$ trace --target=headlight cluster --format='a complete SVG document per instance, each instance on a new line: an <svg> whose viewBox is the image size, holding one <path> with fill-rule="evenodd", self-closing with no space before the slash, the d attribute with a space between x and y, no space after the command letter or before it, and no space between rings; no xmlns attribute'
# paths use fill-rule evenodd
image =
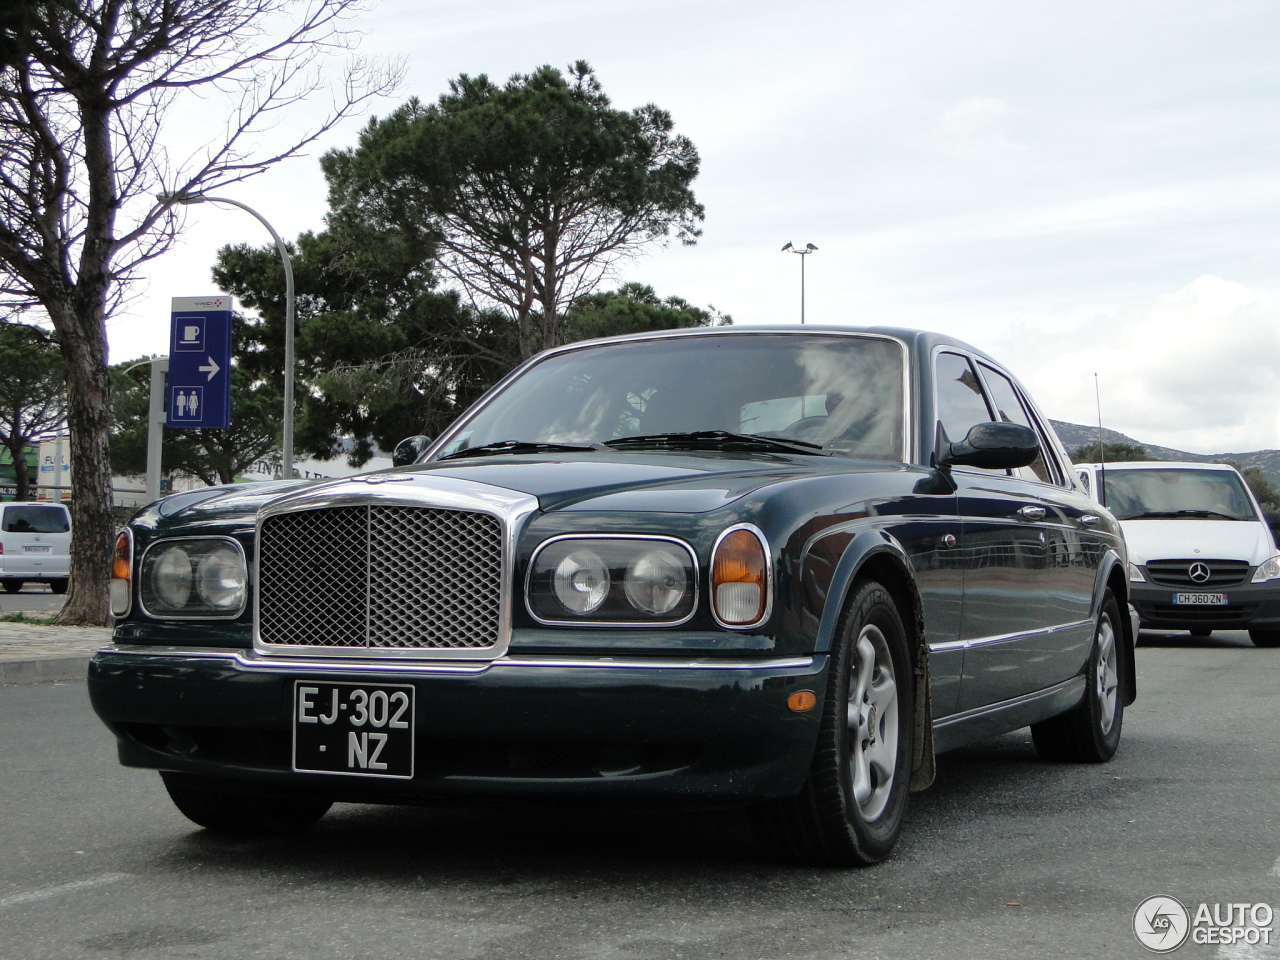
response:
<svg viewBox="0 0 1280 960"><path fill-rule="evenodd" d="M237 541L223 538L202 538L160 541L150 546L143 557L140 580L142 608L150 615L157 617L235 617L242 612L246 603L247 567L243 550Z"/></svg>
<svg viewBox="0 0 1280 960"><path fill-rule="evenodd" d="M1255 572L1252 578L1252 582L1258 583L1276 579L1280 579L1280 556L1273 556L1260 565Z"/></svg>
<svg viewBox="0 0 1280 960"><path fill-rule="evenodd" d="M1128 565L1129 581L1134 582L1146 583L1146 579L1139 565L1129 561Z"/></svg>
<svg viewBox="0 0 1280 960"><path fill-rule="evenodd" d="M593 537L571 537L551 541L541 547L532 561L527 591L530 613L544 623L576 623L677 624L689 619L695 610L697 594L697 567L692 551L680 541L645 537L619 538Z"/></svg>

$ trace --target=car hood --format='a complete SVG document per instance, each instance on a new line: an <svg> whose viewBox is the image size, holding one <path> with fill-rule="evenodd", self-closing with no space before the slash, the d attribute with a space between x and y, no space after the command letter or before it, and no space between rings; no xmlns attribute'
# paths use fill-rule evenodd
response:
<svg viewBox="0 0 1280 960"><path fill-rule="evenodd" d="M286 495L299 508L313 496L324 500L340 494L383 492L393 497L402 478L410 478L420 488L429 486L434 478L468 481L538 498L540 510L623 510L677 513L698 513L714 510L769 484L814 475L899 472L909 468L900 463L879 463L803 455L627 452L594 452L515 455L423 464L312 484L268 484L210 489L185 502L159 504L149 509L162 526L223 522L255 513L260 508Z"/></svg>
<svg viewBox="0 0 1280 960"><path fill-rule="evenodd" d="M1273 544L1269 529L1261 521L1233 521L1160 519L1136 520L1121 521L1131 561L1140 564L1163 559L1224 559L1245 560L1254 565L1260 564L1274 553Z"/></svg>

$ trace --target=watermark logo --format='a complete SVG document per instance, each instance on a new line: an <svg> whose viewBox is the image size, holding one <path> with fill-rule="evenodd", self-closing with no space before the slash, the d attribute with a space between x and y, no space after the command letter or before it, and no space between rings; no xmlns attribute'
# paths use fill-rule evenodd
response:
<svg viewBox="0 0 1280 960"><path fill-rule="evenodd" d="M1186 941L1190 928L1190 915L1180 901L1170 896L1154 896L1143 901L1136 910L1133 917L1133 928L1135 936L1144 947L1156 953L1168 953L1177 949Z"/></svg>
<svg viewBox="0 0 1280 960"><path fill-rule="evenodd" d="M1167 896L1156 896L1143 900L1133 915L1133 928L1135 936L1144 947L1156 953L1169 953L1179 948L1189 939L1195 944L1240 945L1272 944L1274 909L1266 903L1200 903L1192 914L1178 899Z"/></svg>

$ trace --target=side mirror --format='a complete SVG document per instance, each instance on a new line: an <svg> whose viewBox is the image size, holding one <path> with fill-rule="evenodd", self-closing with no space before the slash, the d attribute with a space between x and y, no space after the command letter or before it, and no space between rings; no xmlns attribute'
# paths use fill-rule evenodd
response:
<svg viewBox="0 0 1280 960"><path fill-rule="evenodd" d="M419 435L407 438L398 443L394 449L392 457L393 466L403 466L415 463L428 448L432 442L431 438Z"/></svg>
<svg viewBox="0 0 1280 960"><path fill-rule="evenodd" d="M1039 454L1039 437L1032 428L1012 423L985 422L974 425L963 440L950 443L948 448L940 452L937 463L941 466L970 466L986 469L1002 469L1029 466Z"/></svg>

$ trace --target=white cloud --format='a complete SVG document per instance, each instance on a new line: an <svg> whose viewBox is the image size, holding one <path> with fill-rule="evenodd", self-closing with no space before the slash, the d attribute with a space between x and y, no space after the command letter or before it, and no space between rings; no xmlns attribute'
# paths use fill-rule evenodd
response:
<svg viewBox="0 0 1280 960"><path fill-rule="evenodd" d="M1050 417L1092 424L1096 418L1094 374L1098 375L1104 424L1144 441L1201 453L1238 452L1277 445L1280 373L1280 309L1270 295L1206 274L1176 292L1140 308L1101 315L1076 329L1078 346L1043 364L1028 381Z"/></svg>
<svg viewBox="0 0 1280 960"><path fill-rule="evenodd" d="M985 156L997 152L1016 148L1012 139L1011 128L1019 112L1006 101L994 97L970 96L949 107L938 119L933 130L934 141L941 149L969 156Z"/></svg>

